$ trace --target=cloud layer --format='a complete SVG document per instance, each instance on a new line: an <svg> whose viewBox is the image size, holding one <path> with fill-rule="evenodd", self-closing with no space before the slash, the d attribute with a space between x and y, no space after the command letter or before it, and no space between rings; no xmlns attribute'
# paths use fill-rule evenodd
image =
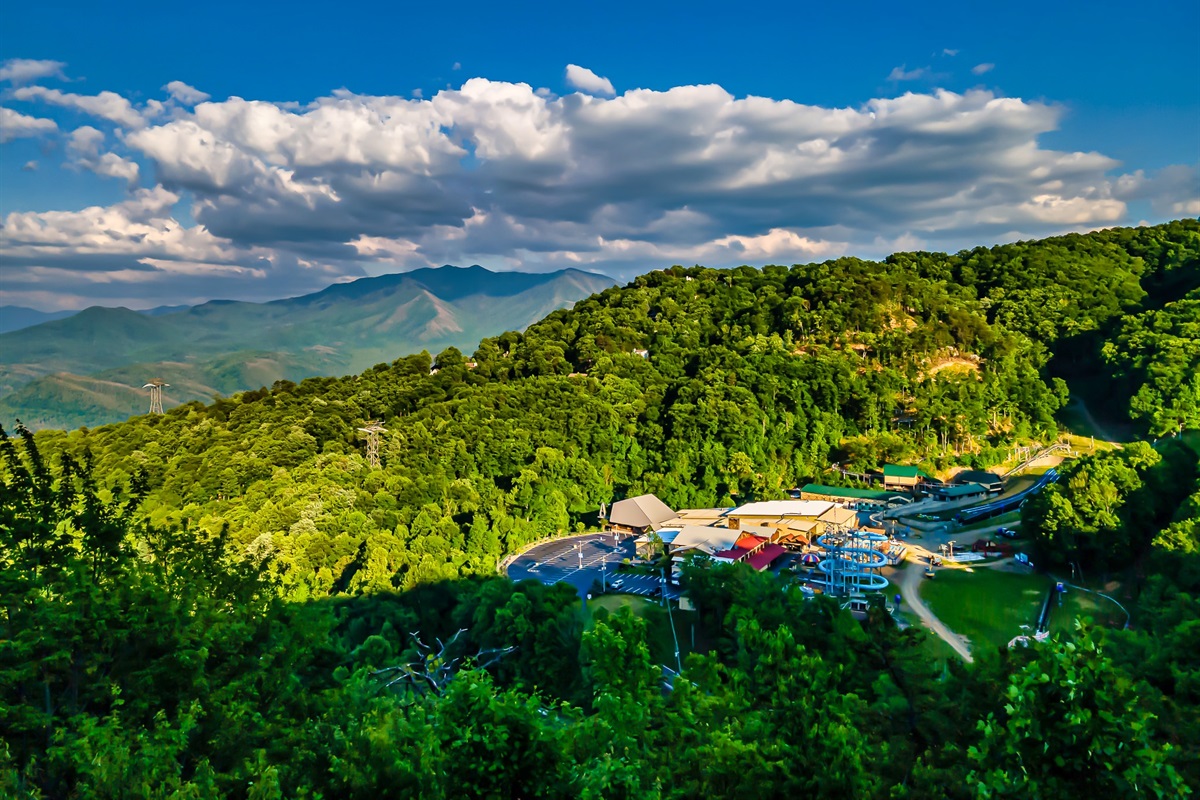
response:
<svg viewBox="0 0 1200 800"><path fill-rule="evenodd" d="M96 123L75 129L66 141L68 164L129 182L130 200L107 208L10 214L0 230L0 263L14 267L0 292L5 302L37 302L69 273L75 296L106 300L141 296L146 304L224 297L272 297L317 288L339 278L445 263L542 270L574 266L624 277L674 263L794 263L851 252L882 253L897 247L948 247L1126 222L1126 201L1147 198L1169 214L1197 203L1194 167L1109 178L1117 163L1103 154L1049 150L1037 142L1060 121L1061 108L984 91L907 93L848 108L827 108L761 97L735 97L716 84L614 93L611 81L571 64L565 77L580 92L561 96L523 84L474 78L429 97L365 96L342 90L300 106L232 97L218 102L179 80L165 86L169 99L136 105L111 91L85 96L34 85L12 90L18 101L70 108ZM13 131L53 132L55 123L6 110L20 118ZM900 66L892 80L918 77Z"/></svg>

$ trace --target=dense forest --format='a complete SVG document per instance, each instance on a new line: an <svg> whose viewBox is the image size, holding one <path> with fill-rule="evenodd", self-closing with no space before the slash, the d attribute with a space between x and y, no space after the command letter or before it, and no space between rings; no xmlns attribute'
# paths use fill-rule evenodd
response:
<svg viewBox="0 0 1200 800"><path fill-rule="evenodd" d="M599 504L650 490L677 507L773 497L841 460L864 468L895 460L935 468L997 464L1015 441L1052 440L1071 386L1083 382L1150 437L1195 426L1200 223L1190 220L946 254L900 253L880 262L846 259L789 268L670 268L598 294L527 329L484 340L470 359L456 349L405 357L346 378L305 379L98 429L4 436L0 518L5 634L0 646L0 787L15 796L374 797L380 784L417 797L692 797L696 796L1063 797L1091 788L1118 796L1178 796L1200 780L1196 711L1200 501L1195 452L1177 442L1079 459L1061 484L1025 512L1042 546L1087 571L1130 571L1142 588L1134 631L1083 628L1067 640L942 671L878 608L865 624L748 569L694 567L684 577L712 651L693 655L665 695L648 621L620 614L583 627L571 588L510 583L494 574L498 559L532 540L592 524ZM411 634L458 650L426 659L439 679L387 688L382 668L424 657ZM375 418L386 425L379 468L368 465L358 427Z"/></svg>

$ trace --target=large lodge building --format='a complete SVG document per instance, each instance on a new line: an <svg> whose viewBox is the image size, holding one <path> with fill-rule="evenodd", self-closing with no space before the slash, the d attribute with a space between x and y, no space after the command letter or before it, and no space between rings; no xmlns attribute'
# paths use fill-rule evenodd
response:
<svg viewBox="0 0 1200 800"><path fill-rule="evenodd" d="M614 503L608 519L610 530L634 536L637 554L647 559L664 550L677 565L693 553L699 553L718 561L747 563L760 571L766 569L787 552L800 552L815 547L818 537L827 531L854 528L858 523L858 513L844 504L828 500L789 500L756 502L733 508L687 509L673 511L653 495L643 495Z"/></svg>

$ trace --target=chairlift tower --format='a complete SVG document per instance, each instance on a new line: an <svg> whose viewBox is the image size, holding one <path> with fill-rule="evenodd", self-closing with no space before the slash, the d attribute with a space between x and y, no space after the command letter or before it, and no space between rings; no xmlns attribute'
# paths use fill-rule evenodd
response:
<svg viewBox="0 0 1200 800"><path fill-rule="evenodd" d="M154 378L142 387L144 389L150 389L150 403L149 414L156 414L161 415L164 413L162 403L162 388L171 386L161 378Z"/></svg>
<svg viewBox="0 0 1200 800"><path fill-rule="evenodd" d="M380 441L380 434L386 432L386 429L379 420L371 420L363 427L356 429L365 434L367 439L366 455L369 464L372 469L378 469L380 466L379 447Z"/></svg>

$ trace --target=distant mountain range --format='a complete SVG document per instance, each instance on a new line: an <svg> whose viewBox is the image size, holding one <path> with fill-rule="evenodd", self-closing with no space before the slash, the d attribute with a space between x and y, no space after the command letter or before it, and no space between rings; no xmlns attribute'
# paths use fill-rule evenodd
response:
<svg viewBox="0 0 1200 800"><path fill-rule="evenodd" d="M145 312L99 307L53 315L12 306L0 309L6 332L0 334L0 423L10 429L17 418L31 427L73 427L114 422L145 411L149 401L141 386L152 377L162 377L170 386L163 391L164 406L270 385L277 380L356 372L422 349L435 353L452 345L470 354L482 338L524 328L552 312L616 284L610 277L574 270L540 274L445 266L336 284L313 294L265 303L214 301L193 307L163 307Z"/></svg>
<svg viewBox="0 0 1200 800"><path fill-rule="evenodd" d="M6 305L0 305L0 334L33 326L46 322L65 318L74 315L76 311L43 312L35 309L20 306Z"/></svg>

